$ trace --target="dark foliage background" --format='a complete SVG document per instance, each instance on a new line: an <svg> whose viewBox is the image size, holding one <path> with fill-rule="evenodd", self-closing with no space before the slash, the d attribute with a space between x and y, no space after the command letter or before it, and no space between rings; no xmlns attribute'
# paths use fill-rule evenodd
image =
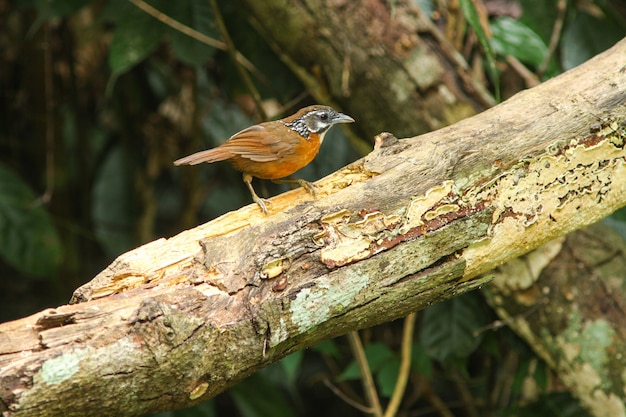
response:
<svg viewBox="0 0 626 417"><path fill-rule="evenodd" d="M66 303L74 289L94 276L118 255L151 240L172 235L251 202L240 175L226 164L176 168L171 161L201 149L215 146L240 129L263 120L287 115L312 102L302 85L250 25L245 9L235 0L152 0L147 3L162 13L162 21L139 7L146 4L138 0L17 0L0 0L0 311L0 321L18 318L48 307ZM409 384L398 415L407 416L532 416L587 416L543 363L507 327L492 328L496 318L477 292L432 307L419 314L416 326ZM418 0L418 4L452 40L495 95L505 97L573 67L613 45L626 34L626 5L620 0L585 0L453 1ZM342 397L362 403L361 377L348 343L342 337L294 354L256 374L221 396L194 408L161 414L175 416L284 416L303 415L353 416L365 414ZM360 332L383 404L391 396L398 374L403 323L397 322ZM357 122L348 138L340 128L331 130L317 159L300 173L304 179L315 180L360 157L377 132L360 132ZM237 50L252 63L251 78L261 97L256 101L227 52L194 39L163 22L164 15L217 40L216 18L222 17ZM287 188L268 183L255 183L262 194L273 195ZM623 231L623 213L617 213L610 224ZM450 21L465 21L454 31L447 30ZM490 35L477 17L488 16Z"/></svg>

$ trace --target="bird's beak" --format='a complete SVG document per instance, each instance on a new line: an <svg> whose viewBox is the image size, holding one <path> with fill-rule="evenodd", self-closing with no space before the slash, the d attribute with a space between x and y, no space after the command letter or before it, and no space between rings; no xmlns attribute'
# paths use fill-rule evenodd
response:
<svg viewBox="0 0 626 417"><path fill-rule="evenodd" d="M337 114L333 119L333 123L351 123L356 121L351 117L342 113L337 113Z"/></svg>

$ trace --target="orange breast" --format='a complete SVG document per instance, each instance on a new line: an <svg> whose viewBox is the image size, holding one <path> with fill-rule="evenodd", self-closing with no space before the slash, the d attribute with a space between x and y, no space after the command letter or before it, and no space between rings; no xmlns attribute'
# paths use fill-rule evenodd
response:
<svg viewBox="0 0 626 417"><path fill-rule="evenodd" d="M289 151L278 154L278 159L274 161L262 162L254 161L236 155L229 160L236 169L262 179L278 179L286 177L292 174L310 163L318 153L320 148L321 142L318 135L311 134L309 140L297 135L290 135L290 139L295 139L289 148Z"/></svg>

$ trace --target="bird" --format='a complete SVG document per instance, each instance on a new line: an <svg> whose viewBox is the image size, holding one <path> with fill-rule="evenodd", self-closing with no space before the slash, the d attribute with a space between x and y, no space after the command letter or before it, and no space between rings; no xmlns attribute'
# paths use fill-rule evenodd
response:
<svg viewBox="0 0 626 417"><path fill-rule="evenodd" d="M310 163L318 153L326 133L333 125L341 123L351 123L355 121L352 117L337 111L331 107L323 105L312 105L301 109L291 116L278 120L265 122L248 127L236 133L223 143L215 148L201 151L174 161L174 165L195 165L205 162L210 163L227 160L236 169L243 173L243 180L250 192L253 200L260 208L264 214L268 214L267 206L271 202L258 196L252 185L252 178L267 179L279 183L297 183L315 197L316 193L314 185L302 179L284 179Z"/></svg>

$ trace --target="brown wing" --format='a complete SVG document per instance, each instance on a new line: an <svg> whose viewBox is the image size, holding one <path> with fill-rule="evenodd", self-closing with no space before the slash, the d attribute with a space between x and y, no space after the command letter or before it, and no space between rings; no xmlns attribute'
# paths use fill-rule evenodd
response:
<svg viewBox="0 0 626 417"><path fill-rule="evenodd" d="M219 147L224 149L235 155L258 162L266 162L278 160L280 157L293 152L292 146L282 141L268 129L262 125L254 125L243 130L232 136L229 140Z"/></svg>
<svg viewBox="0 0 626 417"><path fill-rule="evenodd" d="M280 156L289 154L293 152L292 147L288 144L283 142L262 125L254 125L243 130L233 135L223 144L215 148L198 152L175 161L174 165L195 165L204 162L210 163L229 159L235 156L239 156L257 162L268 162L278 160Z"/></svg>

